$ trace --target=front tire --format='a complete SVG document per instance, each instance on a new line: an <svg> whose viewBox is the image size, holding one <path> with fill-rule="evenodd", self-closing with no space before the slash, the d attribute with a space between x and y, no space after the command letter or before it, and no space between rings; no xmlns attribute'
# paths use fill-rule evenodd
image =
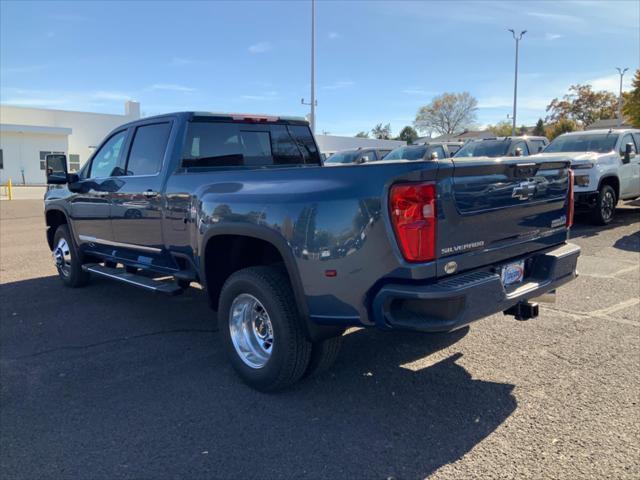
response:
<svg viewBox="0 0 640 480"><path fill-rule="evenodd" d="M595 206L591 216L592 222L598 225L607 225L613 220L615 213L615 208L617 201L615 190L609 185L602 185L598 193Z"/></svg>
<svg viewBox="0 0 640 480"><path fill-rule="evenodd" d="M52 254L58 274L64 285L73 288L81 287L87 284L90 277L89 273L82 270L82 264L80 260L80 256L76 248L69 231L68 226L63 224L57 227L54 235L54 239L53 243L54 247Z"/></svg>
<svg viewBox="0 0 640 480"><path fill-rule="evenodd" d="M227 355L233 367L246 384L258 390L266 392L281 390L293 384L302 377L309 363L311 351L311 343L305 338L290 283L285 273L279 267L257 266L247 268L234 273L227 280L222 288L218 313L219 329Z"/></svg>

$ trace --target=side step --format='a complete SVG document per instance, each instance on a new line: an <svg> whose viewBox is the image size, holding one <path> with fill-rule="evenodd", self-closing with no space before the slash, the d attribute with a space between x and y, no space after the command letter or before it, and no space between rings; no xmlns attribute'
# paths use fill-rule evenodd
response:
<svg viewBox="0 0 640 480"><path fill-rule="evenodd" d="M99 264L83 264L82 269L93 274L132 285L138 287L151 291L171 295L177 295L184 290L174 282L161 282L148 277L132 273L128 273L121 269L108 267L103 266Z"/></svg>

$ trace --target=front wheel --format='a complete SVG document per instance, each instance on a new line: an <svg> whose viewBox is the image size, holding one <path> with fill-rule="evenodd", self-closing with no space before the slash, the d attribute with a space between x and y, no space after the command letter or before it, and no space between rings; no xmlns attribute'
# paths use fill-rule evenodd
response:
<svg viewBox="0 0 640 480"><path fill-rule="evenodd" d="M282 269L276 267L258 266L240 270L229 277L222 288L218 313L219 329L227 355L234 369L247 384L260 391L278 391L291 385L302 377L309 363L311 351L311 344L304 335L299 315L289 281Z"/></svg>
<svg viewBox="0 0 640 480"><path fill-rule="evenodd" d="M67 225L64 224L57 227L54 235L54 239L53 243L54 247L52 254L57 271L60 278L66 286L74 288L83 286L87 284L89 280L89 273L82 270L82 265L80 260L80 256L73 242Z"/></svg>
<svg viewBox="0 0 640 480"><path fill-rule="evenodd" d="M594 209L591 216L594 224L601 225L607 225L613 220L615 212L615 207L617 203L616 193L610 185L603 185L599 190Z"/></svg>

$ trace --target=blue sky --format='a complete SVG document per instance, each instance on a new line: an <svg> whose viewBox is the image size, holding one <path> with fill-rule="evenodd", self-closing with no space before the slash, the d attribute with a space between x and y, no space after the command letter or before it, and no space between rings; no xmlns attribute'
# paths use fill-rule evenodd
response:
<svg viewBox="0 0 640 480"><path fill-rule="evenodd" d="M395 134L414 119L417 109L438 93L468 91L479 100L478 121L480 125L504 120L512 107L514 43L508 28L529 30L521 42L518 123L533 124L553 97L562 95L571 83L590 83L599 89L618 90L617 66L630 66L624 85L628 88L633 72L640 64L640 2L636 0L595 2L566 0L505 2L457 1L439 2L321 1L317 1L317 131L351 135L389 121ZM310 5L308 1L192 2L24 2L0 1L0 99L2 103L63 109L122 113L125 99L140 100L145 115L181 110L200 110L305 115L309 108L300 104L301 97L309 98L309 71Z"/></svg>

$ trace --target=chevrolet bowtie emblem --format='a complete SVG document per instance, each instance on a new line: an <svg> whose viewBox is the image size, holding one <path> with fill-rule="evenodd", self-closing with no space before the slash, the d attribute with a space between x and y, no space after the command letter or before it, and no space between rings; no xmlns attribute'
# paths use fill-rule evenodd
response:
<svg viewBox="0 0 640 480"><path fill-rule="evenodd" d="M531 198L535 194L536 190L536 183L533 181L526 181L521 183L513 189L512 198L516 198L520 200L527 200Z"/></svg>

